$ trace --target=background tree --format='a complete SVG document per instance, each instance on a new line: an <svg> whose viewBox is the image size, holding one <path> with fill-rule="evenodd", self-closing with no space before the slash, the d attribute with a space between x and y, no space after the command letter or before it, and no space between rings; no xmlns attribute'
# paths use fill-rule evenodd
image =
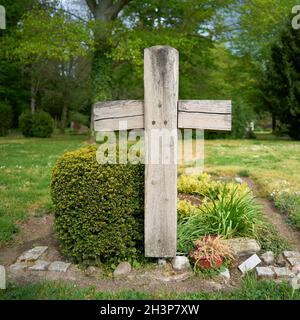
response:
<svg viewBox="0 0 300 320"><path fill-rule="evenodd" d="M289 135L295 139L300 140L300 35L299 31L293 29L289 20L288 24L282 32L279 41L272 46L271 53L271 60L267 65L267 69L264 84L262 87L265 93L264 97L267 109L283 124L286 125Z"/></svg>
<svg viewBox="0 0 300 320"><path fill-rule="evenodd" d="M92 74L93 88L93 101L104 101L112 98L112 83L111 85L112 71L111 46L108 39L111 35L112 29L112 24L117 18L120 11L132 0L102 0L98 1L94 0L86 0L86 3L92 14L95 22L93 29L95 42L95 50L93 58Z"/></svg>
<svg viewBox="0 0 300 320"><path fill-rule="evenodd" d="M41 92L41 101L40 101L42 109L50 113L54 119L59 120L60 118L60 128L63 133L67 125L71 114L77 113L90 115L89 114L91 102L90 72L90 60L86 57L77 57L65 62L53 61L49 62L46 67L47 77L47 83L44 83ZM85 120L83 124L88 125Z"/></svg>
<svg viewBox="0 0 300 320"><path fill-rule="evenodd" d="M6 30L0 30L0 101L5 101L7 108L11 109L12 117L12 126L17 128L19 115L29 102L30 97L29 88L29 79L27 75L22 72L22 67L15 61L11 61L5 54L4 50L6 45L4 44L3 39L8 36L14 35L17 26L23 14L29 11L38 2L35 0L18 0L14 1L6 0L2 0L1 3L6 9Z"/></svg>
<svg viewBox="0 0 300 320"><path fill-rule="evenodd" d="M30 74L31 84L31 109L33 114L36 109L36 102L41 89L48 79L45 77L49 63L55 60L60 71L61 78L66 77L71 81L71 74L74 74L74 62L80 57L84 57L88 55L93 45L93 41L90 35L89 29L80 21L70 19L61 9L57 11L36 9L29 12L22 17L22 21L15 34L6 38L6 50L11 58L17 60L23 67L26 73ZM67 121L67 114L69 109L68 102L71 90L73 89L71 84L66 85L66 80L63 86L56 89L63 92L62 124L62 130L64 130Z"/></svg>

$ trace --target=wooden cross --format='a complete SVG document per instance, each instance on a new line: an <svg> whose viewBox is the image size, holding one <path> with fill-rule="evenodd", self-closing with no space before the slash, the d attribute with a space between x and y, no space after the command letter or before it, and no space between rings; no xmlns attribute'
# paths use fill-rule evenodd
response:
<svg viewBox="0 0 300 320"><path fill-rule="evenodd" d="M156 129L173 131L179 128L231 131L231 101L178 100L179 64L179 55L176 49L166 46L155 46L144 50L144 101L117 101L96 103L94 107L94 125L95 131L118 131L120 122L127 121L127 129L145 129L145 135L149 138L145 139L145 159L149 159L153 145L157 144L152 133ZM177 158L177 135L162 147L171 149L169 164L154 164L145 162L145 257L172 257L176 256L177 224Z"/></svg>

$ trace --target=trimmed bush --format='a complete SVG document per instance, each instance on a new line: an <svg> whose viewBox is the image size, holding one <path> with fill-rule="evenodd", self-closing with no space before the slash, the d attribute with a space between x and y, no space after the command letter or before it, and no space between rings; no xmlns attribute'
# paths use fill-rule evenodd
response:
<svg viewBox="0 0 300 320"><path fill-rule="evenodd" d="M49 114L43 111L39 111L34 114L33 114L29 111L22 114L19 119L19 126L22 133L25 137L35 137L46 138L50 137L53 132L54 127L53 124L53 120Z"/></svg>
<svg viewBox="0 0 300 320"><path fill-rule="evenodd" d="M0 101L0 136L3 136L7 134L8 133L8 129L11 127L12 119L12 110L10 105L9 105L4 101Z"/></svg>
<svg viewBox="0 0 300 320"><path fill-rule="evenodd" d="M47 138L49 138L53 132L54 126L52 117L47 113L43 111L39 111L33 115L33 119L32 132L34 137Z"/></svg>
<svg viewBox="0 0 300 320"><path fill-rule="evenodd" d="M69 116L69 121L72 122L78 123L82 125L84 125L88 127L90 122L89 118L90 117L86 115L78 112L71 112Z"/></svg>
<svg viewBox="0 0 300 320"><path fill-rule="evenodd" d="M65 253L77 262L92 263L121 260L125 258L136 258L143 250L143 239L144 173L144 166L128 164L124 165L104 164L98 164L96 160L96 146L66 153L58 160L53 170L51 186L51 194L55 207L55 227L57 235Z"/></svg>
<svg viewBox="0 0 300 320"><path fill-rule="evenodd" d="M29 111L22 113L20 117L19 118L19 127L22 133L25 137L32 137L33 135L32 127L33 125L33 116L31 112Z"/></svg>

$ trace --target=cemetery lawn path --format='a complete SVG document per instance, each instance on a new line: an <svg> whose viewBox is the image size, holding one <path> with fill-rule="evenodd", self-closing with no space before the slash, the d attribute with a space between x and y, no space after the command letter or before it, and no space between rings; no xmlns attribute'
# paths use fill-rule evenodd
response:
<svg viewBox="0 0 300 320"><path fill-rule="evenodd" d="M281 236L287 240L290 245L291 249L295 251L300 251L300 234L299 230L297 230L292 226L287 223L288 218L288 214L283 214L278 211L271 202L264 198L259 198L258 197L257 202L263 206L263 212L271 224L273 224L279 232Z"/></svg>
<svg viewBox="0 0 300 320"><path fill-rule="evenodd" d="M287 240L290 245L291 250L300 251L300 232L291 225L287 224L288 219L288 215L280 213L275 207L272 202L265 198L259 197L260 192L259 191L259 187L256 186L252 180L248 178L242 179L245 181L258 197L257 196L256 201L261 205L263 209L263 213L271 224L274 225L279 232L281 236Z"/></svg>

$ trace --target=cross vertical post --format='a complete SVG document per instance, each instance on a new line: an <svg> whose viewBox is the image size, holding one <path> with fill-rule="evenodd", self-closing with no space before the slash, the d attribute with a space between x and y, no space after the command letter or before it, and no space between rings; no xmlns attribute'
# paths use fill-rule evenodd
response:
<svg viewBox="0 0 300 320"><path fill-rule="evenodd" d="M144 114L145 136L145 157L146 161L145 166L145 256L150 257L172 257L176 255L177 221L177 115L179 71L179 55L176 49L166 46L156 46L145 49L144 58ZM167 163L162 163L165 161L164 154L164 150L168 150L169 154ZM158 163L154 161L158 159ZM160 139L157 138L159 134Z"/></svg>

